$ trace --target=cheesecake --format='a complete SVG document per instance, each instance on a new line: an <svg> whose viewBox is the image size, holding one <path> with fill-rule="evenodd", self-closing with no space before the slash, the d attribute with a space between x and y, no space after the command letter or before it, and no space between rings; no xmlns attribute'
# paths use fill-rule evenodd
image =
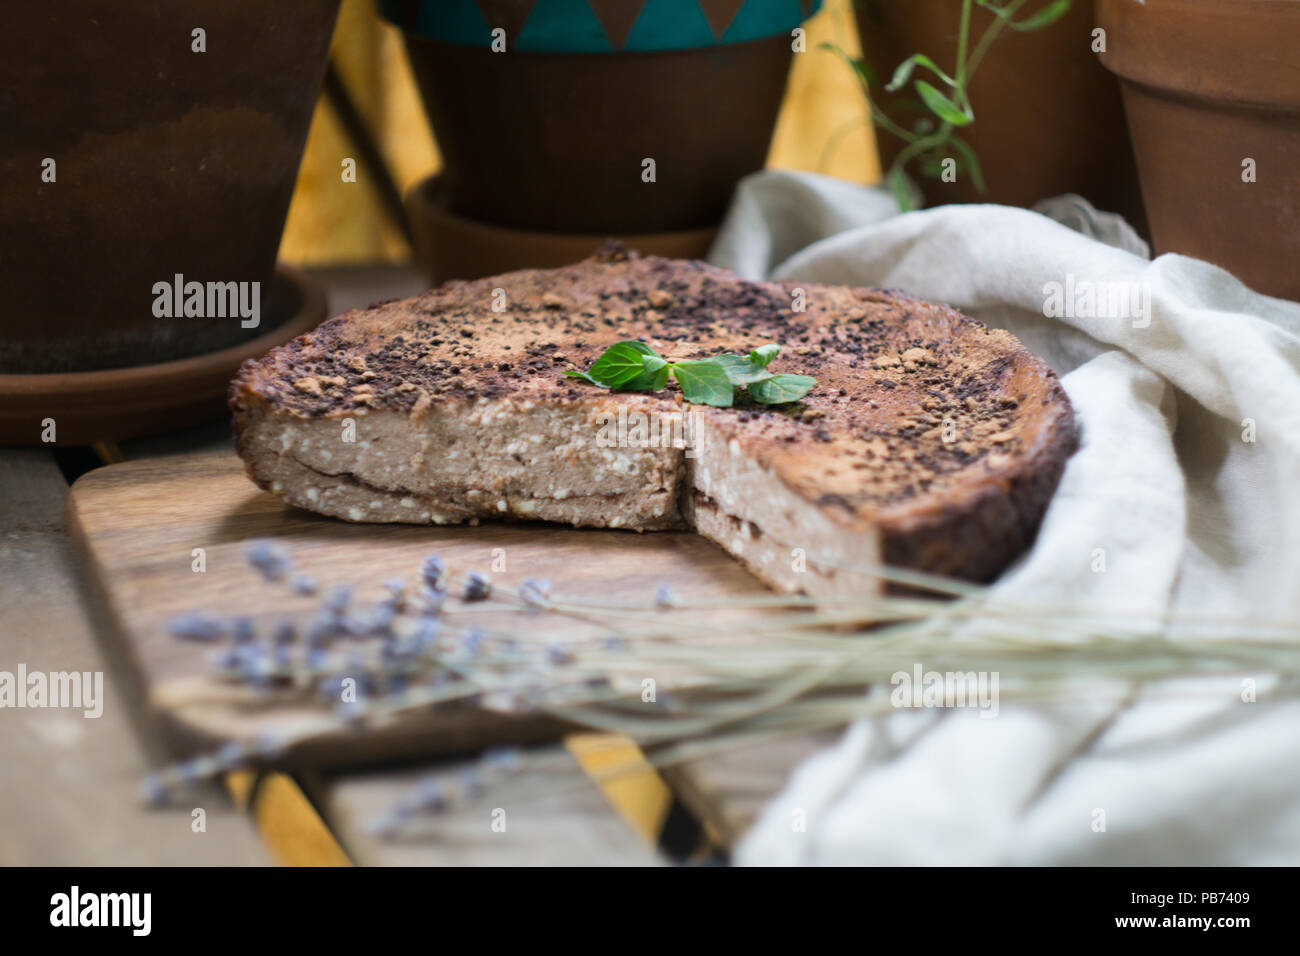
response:
<svg viewBox="0 0 1300 956"><path fill-rule="evenodd" d="M612 243L588 260L560 269L521 271L471 282L453 281L419 296L345 313L242 367L229 393L238 450L253 481L297 507L349 521L454 524L501 518L637 531L692 529L716 542L774 588L818 594L854 594L878 588L871 569L887 564L980 581L991 579L1031 543L1076 440L1072 409L1054 372L1013 337L951 309L894 291L801 283L748 281L707 263L642 256ZM814 376L817 385L798 401L764 406L738 391L732 408L690 404L674 383L653 393L611 390L564 374L588 368L611 344L638 339L672 363L741 353L773 342L781 347L770 371Z"/></svg>

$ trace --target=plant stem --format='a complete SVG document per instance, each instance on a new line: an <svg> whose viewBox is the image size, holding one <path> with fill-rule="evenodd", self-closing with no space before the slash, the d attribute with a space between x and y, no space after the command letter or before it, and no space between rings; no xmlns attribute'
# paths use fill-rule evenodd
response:
<svg viewBox="0 0 1300 956"><path fill-rule="evenodd" d="M1002 18L994 16L993 21L981 37L969 59L969 75L973 76L975 71L994 41L1005 25ZM1013 0L1006 8L1007 16L1014 16L1027 0Z"/></svg>
<svg viewBox="0 0 1300 956"><path fill-rule="evenodd" d="M909 161L920 156L930 149L941 145L948 140L953 128L951 124L943 123L935 132L926 136L914 138L906 147L897 154L891 168L891 174L895 172L901 173Z"/></svg>
<svg viewBox="0 0 1300 956"><path fill-rule="evenodd" d="M964 90L966 80L968 39L973 0L963 0L958 43L958 57L955 75L955 86L959 93Z"/></svg>
<svg viewBox="0 0 1300 956"><path fill-rule="evenodd" d="M878 107L873 98L870 86L859 72L859 84L863 91L873 122L907 142L911 142L917 136L895 123L885 112ZM826 48L830 49L838 55L852 68L857 72L853 59L841 48L832 44L825 44Z"/></svg>

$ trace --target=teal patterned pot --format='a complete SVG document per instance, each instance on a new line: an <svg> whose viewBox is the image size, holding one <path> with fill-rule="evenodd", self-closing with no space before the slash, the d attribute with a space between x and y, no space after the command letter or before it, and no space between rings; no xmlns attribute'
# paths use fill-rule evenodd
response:
<svg viewBox="0 0 1300 956"><path fill-rule="evenodd" d="M653 52L707 48L752 41L789 33L820 8L822 0L422 0L380 0L383 15L413 35L441 42L472 47L491 47L495 27L505 30L509 47L517 52L595 54Z"/></svg>
<svg viewBox="0 0 1300 956"><path fill-rule="evenodd" d="M814 0L380 0L382 14L403 29L414 72L445 163L444 180L454 211L493 224L548 231L622 234L703 228L720 221L736 181L764 165L795 44L792 33L821 3Z"/></svg>

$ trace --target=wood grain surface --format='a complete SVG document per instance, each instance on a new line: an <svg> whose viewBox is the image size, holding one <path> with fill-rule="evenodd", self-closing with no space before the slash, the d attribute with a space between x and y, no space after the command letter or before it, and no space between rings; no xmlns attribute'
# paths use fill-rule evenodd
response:
<svg viewBox="0 0 1300 956"><path fill-rule="evenodd" d="M780 792L796 768L820 749L835 743L840 734L839 729L775 739L725 752L707 758L670 766L663 771L664 780L691 813L723 847L730 849L752 826L770 799Z"/></svg>
<svg viewBox="0 0 1300 956"><path fill-rule="evenodd" d="M454 569L489 568L496 549L503 549L507 568L493 580L513 585L530 576L550 577L569 594L597 597L652 595L659 583L668 583L682 598L763 593L762 586L719 548L694 534L579 530L539 524L487 524L472 528L349 524L303 512L256 488L245 476L241 462L229 452L207 452L113 465L87 474L74 485L68 501L68 516L113 623L118 649L133 671L143 707L175 753L209 749L227 740L249 740L268 730L317 732L288 756L287 764L313 768L374 765L395 758L466 753L499 743L526 744L556 738L573 727L539 714L511 715L470 707L428 710L360 735L340 732L326 708L313 704L266 704L245 687L220 683L211 676L208 647L180 642L165 633L167 619L187 609L249 615L264 626L285 614L303 614L316 603L264 582L242 555L249 539L272 538L289 547L297 569L317 577L323 594L335 583L354 582L361 598L377 598L389 577L413 582L423 557L440 553ZM822 738L801 738L771 746L750 748L673 768L668 778L695 814L711 823L728 845L745 830L763 802L781 788L793 766L822 742ZM518 611L503 611L497 626L522 626ZM194 548L206 551L206 572L191 570ZM353 843L365 844L364 835L353 832Z"/></svg>
<svg viewBox="0 0 1300 956"><path fill-rule="evenodd" d="M571 752L557 744L533 748L526 757L527 782L415 819L401 833L381 838L373 834L373 823L432 774L452 780L477 765L473 762L453 762L422 770L393 770L349 775L329 786L323 808L342 843L359 865L416 866L436 861L440 865L577 866L660 866L664 860L614 810L595 784L584 778Z"/></svg>
<svg viewBox="0 0 1300 956"><path fill-rule="evenodd" d="M0 709L0 865L79 866L128 865L256 865L268 862L250 821L214 786L192 794L192 801L171 810L147 810L139 792L145 772L159 756L158 742L134 718L130 688L117 680L115 655L95 638L103 625L84 601L80 563L64 528L63 503L68 487L48 450L5 450L0 455L0 668L12 673L23 663L30 673L55 671L104 672L102 716L90 720L74 709ZM193 831L191 813L196 806L206 809L206 832Z"/></svg>
<svg viewBox="0 0 1300 956"><path fill-rule="evenodd" d="M763 592L762 586L721 550L694 534L582 530L535 524L487 524L472 528L349 524L300 511L257 489L244 475L242 464L233 454L213 453L113 465L84 475L72 488L68 505L70 524L80 538L125 656L137 672L144 703L176 749L209 748L227 740L250 740L267 731L320 734L298 751L312 765L384 759L401 754L459 752L507 741L521 743L558 735L566 727L539 714L518 716L469 707L429 710L362 737L338 732L328 710L320 706L268 703L249 688L217 681L211 676L210 647L178 641L165 633L168 619L187 610L250 615L264 630L282 615L304 620L320 599L293 596L285 586L265 583L242 554L249 539L271 538L290 549L296 569L316 577L323 594L342 582L356 585L358 601L379 599L384 581L395 576L413 584L424 556L439 553L453 570L488 569L502 557L507 567L492 577L502 585L516 585L530 575L550 578L569 595L596 598L623 595L649 600L664 581L684 598ZM475 621L485 627L537 628L535 619L503 604L499 616L485 606ZM571 620L563 625L570 637L597 626ZM196 547L205 551L206 571L197 573L191 568Z"/></svg>

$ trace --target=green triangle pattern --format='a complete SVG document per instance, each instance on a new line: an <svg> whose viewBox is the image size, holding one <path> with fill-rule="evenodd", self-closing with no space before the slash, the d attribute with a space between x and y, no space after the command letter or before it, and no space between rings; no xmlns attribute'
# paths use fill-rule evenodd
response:
<svg viewBox="0 0 1300 956"><path fill-rule="evenodd" d="M738 43L772 36L791 31L805 20L799 0L748 0L737 13L719 41L724 44ZM813 13L820 4L814 4Z"/></svg>
<svg viewBox="0 0 1300 956"><path fill-rule="evenodd" d="M622 52L642 52L691 49L744 42L789 32L806 18L802 11L809 0L746 0L720 39L715 37L697 0L648 0L630 31ZM603 27L586 0L538 0L512 48L521 52L606 54L615 52ZM419 35L454 44L485 47L491 44L491 28L474 0L379 0L380 11L387 19ZM822 0L812 0L810 13L817 13Z"/></svg>
<svg viewBox="0 0 1300 956"><path fill-rule="evenodd" d="M521 52L574 53L610 53L614 51L603 27L585 0L538 0L520 33L515 49Z"/></svg>
<svg viewBox="0 0 1300 956"><path fill-rule="evenodd" d="M623 49L627 52L638 52L688 49L717 45L709 24L696 0L649 0L633 26Z"/></svg>

